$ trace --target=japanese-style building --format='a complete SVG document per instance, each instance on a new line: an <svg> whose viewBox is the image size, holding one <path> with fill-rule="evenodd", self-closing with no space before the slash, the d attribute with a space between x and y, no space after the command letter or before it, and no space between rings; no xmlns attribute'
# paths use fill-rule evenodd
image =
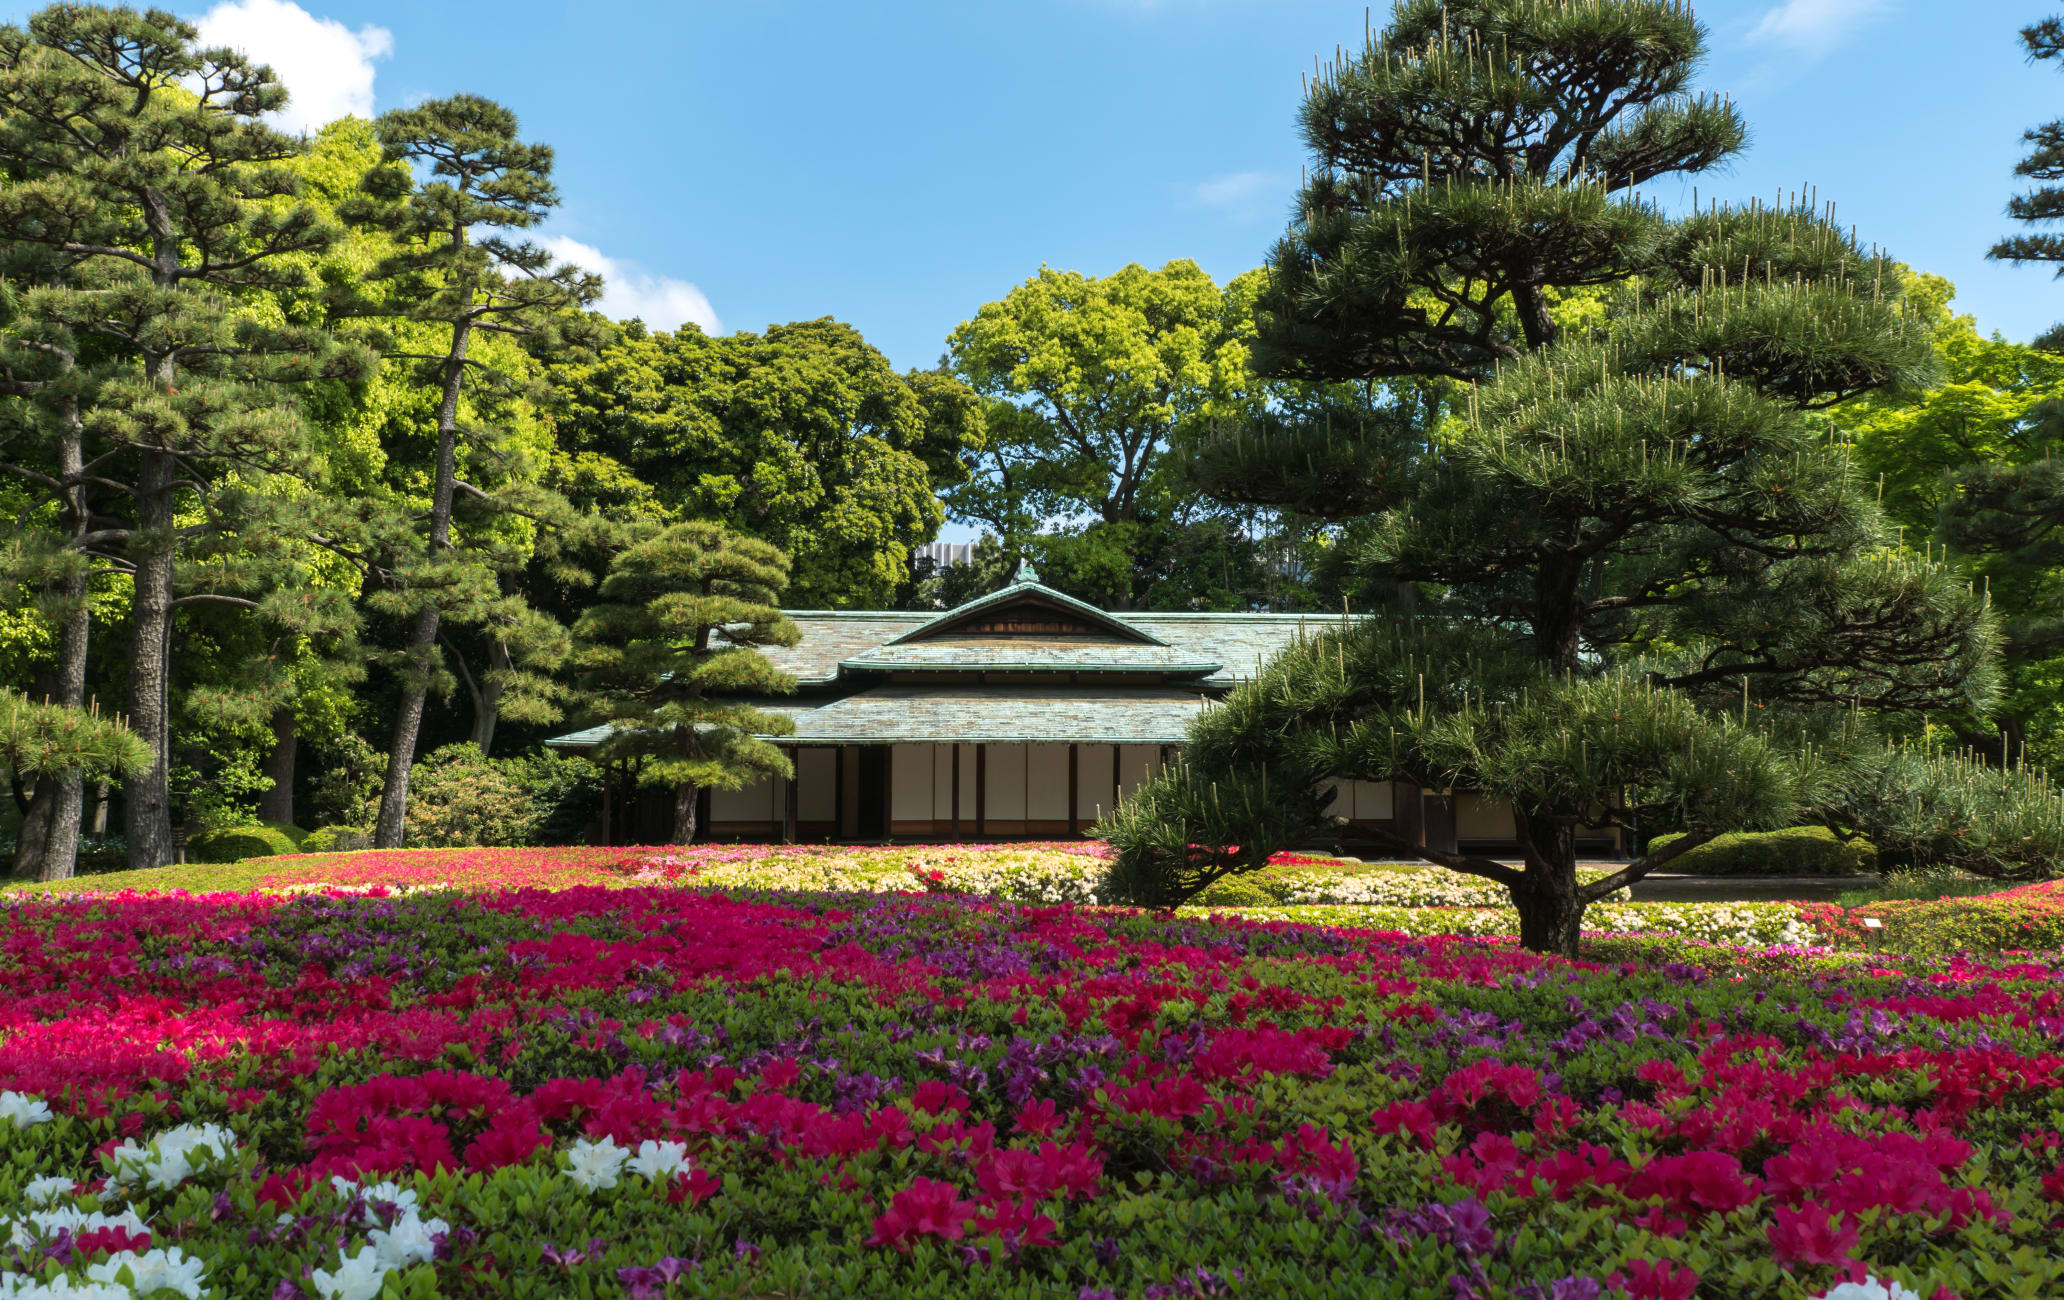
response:
<svg viewBox="0 0 2064 1300"><path fill-rule="evenodd" d="M787 841L984 840L1081 836L1116 802L1169 761L1192 719L1322 617L1279 614L1109 613L1046 586L1028 569L1010 586L949 611L789 611L802 636L797 645L762 652L799 683L796 695L755 702L794 720L794 734L772 738L788 749L796 775L736 791L704 790L699 820L708 838ZM1443 798L1400 783L1343 782L1334 799L1335 814L1441 846L1495 851L1509 847L1513 831L1504 805L1463 793ZM672 798L639 797L628 781L610 781L600 835L606 843L662 842L670 831ZM546 742L565 751L592 750L608 733L599 727Z"/></svg>

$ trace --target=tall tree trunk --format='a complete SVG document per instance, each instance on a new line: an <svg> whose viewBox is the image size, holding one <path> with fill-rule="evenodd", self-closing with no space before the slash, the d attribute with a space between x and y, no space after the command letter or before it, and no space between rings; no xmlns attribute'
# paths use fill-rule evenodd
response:
<svg viewBox="0 0 2064 1300"><path fill-rule="evenodd" d="M13 872L17 877L40 879L43 872L54 803L52 778L45 776L37 779L32 789L17 833Z"/></svg>
<svg viewBox="0 0 2064 1300"><path fill-rule="evenodd" d="M274 744L263 763L263 772L274 784L260 795L259 810L261 820L293 825L294 821L294 785L298 744L296 720L290 707L282 707L275 711L272 721Z"/></svg>
<svg viewBox="0 0 2064 1300"><path fill-rule="evenodd" d="M375 832L375 848L400 848L403 839L409 777L419 736L432 669L437 654L441 611L432 595L417 613L406 650L404 687L389 755ZM427 549L433 560L450 548L452 505L456 484L455 465L458 403L463 383L471 320L455 322L446 363L442 398L438 419L438 443Z"/></svg>
<svg viewBox="0 0 2064 1300"><path fill-rule="evenodd" d="M488 650L489 660L487 672L481 677L474 695L475 708L472 740L484 755L490 753L498 723L501 702L507 690L505 674L513 667L507 645L498 639L490 639Z"/></svg>
<svg viewBox="0 0 2064 1300"><path fill-rule="evenodd" d="M700 791L698 786L685 783L676 787L674 825L672 844L693 844L698 828L697 821L697 809Z"/></svg>
<svg viewBox="0 0 2064 1300"><path fill-rule="evenodd" d="M33 868L39 881L63 880L75 874L83 801L83 776L75 770L38 780L36 801L25 824L17 870L28 868L31 824L42 839L34 855ZM72 709L85 707L91 615L88 603L88 579L83 570L68 575L57 584L60 618L53 702ZM91 526L83 485L78 481L84 472L83 438L76 400L67 402L60 421L58 467L65 482L63 524L75 547Z"/></svg>
<svg viewBox="0 0 2064 1300"><path fill-rule="evenodd" d="M151 749L151 767L125 781L125 829L129 866L140 870L166 865L174 859L169 789L169 642L174 613L172 589L176 556L175 480L178 466L173 456L162 452L145 452L138 481L136 538L133 548L134 578L131 608L130 691L129 725Z"/></svg>
<svg viewBox="0 0 2064 1300"><path fill-rule="evenodd" d="M1576 866L1575 826L1549 817L1521 815L1515 809L1515 824L1526 860L1525 882L1512 893L1519 917L1521 946L1530 951L1555 954L1574 959L1577 955L1583 916L1587 905L1581 895Z"/></svg>

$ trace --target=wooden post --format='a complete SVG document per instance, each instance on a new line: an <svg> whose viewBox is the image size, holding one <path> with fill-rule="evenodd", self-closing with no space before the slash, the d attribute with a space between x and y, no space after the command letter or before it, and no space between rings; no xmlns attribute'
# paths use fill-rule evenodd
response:
<svg viewBox="0 0 2064 1300"><path fill-rule="evenodd" d="M697 800L697 823L700 834L706 841L710 835L711 816L713 803L713 791L711 787L703 786L698 789Z"/></svg>
<svg viewBox="0 0 2064 1300"><path fill-rule="evenodd" d="M894 837L893 815L894 766L893 762L894 744L884 746L883 755L883 774L882 819L884 842L892 842Z"/></svg>
<svg viewBox="0 0 2064 1300"><path fill-rule="evenodd" d="M790 746L788 750L793 773L786 783L783 822L783 843L794 844L798 837L800 747Z"/></svg>
<svg viewBox="0 0 2064 1300"><path fill-rule="evenodd" d="M612 809L612 794L614 782L613 764L602 763L601 798L601 819L600 842L603 847L613 846Z"/></svg>
<svg viewBox="0 0 2064 1300"><path fill-rule="evenodd" d="M1078 800L1077 796L1079 788L1079 744L1071 743L1068 749L1068 787L1067 796L1068 818L1068 832L1071 837L1080 835Z"/></svg>
<svg viewBox="0 0 2064 1300"><path fill-rule="evenodd" d="M1119 805L1122 782L1122 745L1114 744L1112 748L1113 755L1112 774L1112 807L1114 815Z"/></svg>
<svg viewBox="0 0 2064 1300"><path fill-rule="evenodd" d="M848 746L840 745L834 749L835 758L834 767L835 799L834 827L831 839L841 842L845 836L845 777Z"/></svg>
<svg viewBox="0 0 2064 1300"><path fill-rule="evenodd" d="M987 746L985 742L976 745L976 834L978 839L987 840L986 822L986 762Z"/></svg>
<svg viewBox="0 0 2064 1300"><path fill-rule="evenodd" d="M951 763L952 767L951 792L952 837L957 841L962 833L961 792L961 745L955 742L951 747Z"/></svg>

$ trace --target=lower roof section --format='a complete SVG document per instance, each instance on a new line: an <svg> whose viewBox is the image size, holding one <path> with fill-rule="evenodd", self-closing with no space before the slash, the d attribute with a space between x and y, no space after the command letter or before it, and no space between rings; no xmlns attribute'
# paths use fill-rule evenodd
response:
<svg viewBox="0 0 2064 1300"><path fill-rule="evenodd" d="M829 701L758 702L765 711L785 714L795 721L794 735L768 738L791 744L1004 743L1175 744L1183 742L1189 724L1207 704L1206 695L1177 688L960 686L885 685ZM606 726L549 739L546 744L565 749L590 749L608 736Z"/></svg>

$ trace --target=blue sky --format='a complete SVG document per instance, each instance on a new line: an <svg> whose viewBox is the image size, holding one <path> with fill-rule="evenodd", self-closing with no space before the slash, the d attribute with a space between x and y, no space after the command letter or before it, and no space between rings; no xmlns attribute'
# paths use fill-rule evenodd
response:
<svg viewBox="0 0 2064 1300"><path fill-rule="evenodd" d="M187 11L281 68L307 116L380 108L462 90L496 97L519 111L527 134L556 145L565 207L549 233L617 280L616 308L740 329L830 314L853 323L903 367L933 362L952 326L1045 264L1092 273L1192 256L1222 280L1258 264L1281 222L1303 155L1293 127L1301 70L1363 32L1363 5L1321 0L526 0L234 0ZM2064 317L2064 288L2041 271L1986 264L2026 125L2064 114L2064 73L2024 62L2014 32L2063 0L1706 0L1695 7L1713 35L1705 86L1731 92L1752 123L1753 148L1725 174L1699 180L1702 195L1771 196L1810 183L1865 235L1916 266L1950 276L1983 328L2024 339ZM1690 184L1657 190L1666 203L1689 202Z"/></svg>

